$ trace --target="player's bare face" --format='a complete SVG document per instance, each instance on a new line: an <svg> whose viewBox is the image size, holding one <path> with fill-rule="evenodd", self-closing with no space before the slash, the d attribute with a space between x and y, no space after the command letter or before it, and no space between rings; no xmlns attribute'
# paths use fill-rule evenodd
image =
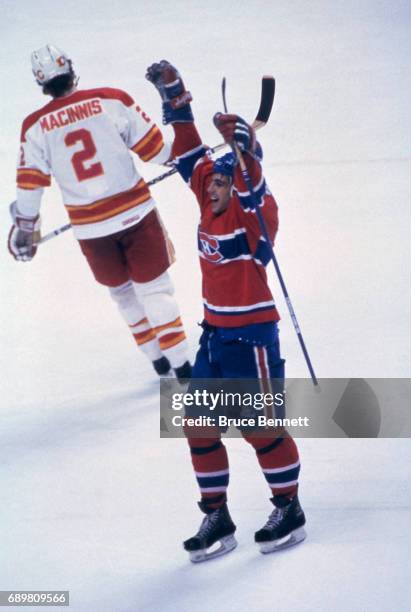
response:
<svg viewBox="0 0 411 612"><path fill-rule="evenodd" d="M217 174L213 174L211 182L208 188L208 193L211 199L211 204L212 210L215 214L219 214L223 212L227 209L231 194L231 181L229 177L225 175L215 173Z"/></svg>

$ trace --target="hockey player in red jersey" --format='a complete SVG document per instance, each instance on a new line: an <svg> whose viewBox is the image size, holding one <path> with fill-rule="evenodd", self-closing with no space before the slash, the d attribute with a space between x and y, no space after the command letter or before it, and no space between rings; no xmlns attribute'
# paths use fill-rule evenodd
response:
<svg viewBox="0 0 411 612"><path fill-rule="evenodd" d="M137 154L142 161L163 164L170 156L170 147L164 143L160 130L126 92L111 88L79 90L70 58L62 51L50 44L31 54L33 75L44 92L53 100L24 119L21 132L21 146L17 172L17 200L12 207L13 223L9 236L9 250L17 261L29 261L36 254L40 223L39 210L44 187L50 186L52 174L59 185L74 233L97 281L107 287L137 343L150 360L159 375L167 375L173 367L178 378L189 378L191 368L187 356L187 344L178 306L173 296L174 290L167 270L174 260L173 248L161 221L148 187L133 163L131 152Z"/></svg>
<svg viewBox="0 0 411 612"><path fill-rule="evenodd" d="M253 199L248 191L235 156L231 153L213 161L196 130L190 105L191 95L185 89L181 77L174 67L164 60L149 67L146 76L158 89L163 101L163 122L172 124L175 134L172 152L177 169L193 191L199 204L201 216L198 232L198 244L203 283L204 321L200 345L193 368L193 379L231 378L258 379L262 389L271 379L284 380L284 361L280 355L277 324L279 317L267 280L265 268L270 256L253 207ZM197 534L183 543L194 563L231 551L236 545L234 534L236 528L229 514L226 495L229 479L228 457L218 427L210 427L206 438L196 434L196 429L186 429L194 469L201 494L200 508L205 516ZM272 552L304 540L305 518L297 496L300 465L296 444L284 430L275 438L243 430L242 435L255 449L258 461L272 493L273 511L264 527L255 533L255 539L263 553ZM274 240L278 225L277 205L265 182L260 162L262 153L252 128L237 115L217 114L214 118L215 125L229 145L236 145L242 152L269 235ZM218 542L221 546L214 552L208 552L209 547Z"/></svg>

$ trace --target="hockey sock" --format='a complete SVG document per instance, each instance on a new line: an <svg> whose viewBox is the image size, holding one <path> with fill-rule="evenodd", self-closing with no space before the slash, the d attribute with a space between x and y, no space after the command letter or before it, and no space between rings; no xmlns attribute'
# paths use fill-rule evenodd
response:
<svg viewBox="0 0 411 612"><path fill-rule="evenodd" d="M162 355L158 340L145 315L144 309L137 299L132 282L128 281L127 283L116 287L109 287L111 297L117 304L119 311L129 328L138 346L147 356L152 361L159 359Z"/></svg>
<svg viewBox="0 0 411 612"><path fill-rule="evenodd" d="M157 339L155 331L151 328L147 318L145 317L133 325L129 325L130 330L139 348L153 361L159 360L162 356L161 348Z"/></svg>
<svg viewBox="0 0 411 612"><path fill-rule="evenodd" d="M272 492L272 496L285 496L291 498L297 493L298 485L298 477L300 469L300 465L298 451L294 440L290 437L286 436L274 439L270 438L262 438L251 436L243 436L254 448L256 452L257 458L266 480Z"/></svg>
<svg viewBox="0 0 411 612"><path fill-rule="evenodd" d="M156 335L161 352L167 357L172 367L176 368L182 365L188 360L188 346L177 303L173 296L174 289L167 271L157 278L152 281L145 283L133 283L138 299L142 303L146 315L150 324Z"/></svg>
<svg viewBox="0 0 411 612"><path fill-rule="evenodd" d="M201 494L202 503L209 509L215 509L222 506L226 501L226 492L229 482L229 467L226 449L220 439L200 438L188 438L191 454L192 463Z"/></svg>
<svg viewBox="0 0 411 612"><path fill-rule="evenodd" d="M157 338L161 350L169 359L171 364L175 367L181 366L180 360L183 359L183 363L187 360L186 355L186 337L182 323L181 318L177 316L177 318L161 325L156 326L153 330Z"/></svg>

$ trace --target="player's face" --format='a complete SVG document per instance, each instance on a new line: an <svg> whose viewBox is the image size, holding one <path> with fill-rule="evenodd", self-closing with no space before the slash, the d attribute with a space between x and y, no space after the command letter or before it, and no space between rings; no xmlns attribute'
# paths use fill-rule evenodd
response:
<svg viewBox="0 0 411 612"><path fill-rule="evenodd" d="M208 193L211 199L211 204L212 210L215 214L219 214L225 211L228 206L231 194L231 181L229 177L222 174L217 173L212 175L212 179L208 189Z"/></svg>

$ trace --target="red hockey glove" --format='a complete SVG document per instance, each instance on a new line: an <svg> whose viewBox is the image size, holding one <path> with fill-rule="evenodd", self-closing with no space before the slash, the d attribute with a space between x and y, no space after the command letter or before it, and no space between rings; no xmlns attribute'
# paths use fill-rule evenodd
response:
<svg viewBox="0 0 411 612"><path fill-rule="evenodd" d="M235 143L241 151L247 151L254 154L256 147L256 139L254 130L247 122L237 115L217 113L214 117L214 123L216 127L222 135L226 143L231 146Z"/></svg>
<svg viewBox="0 0 411 612"><path fill-rule="evenodd" d="M10 230L8 238L8 247L9 251L17 261L30 261L35 255L37 251L36 243L40 241L40 219L39 215L33 218L18 213L16 207L11 207L14 222Z"/></svg>
<svg viewBox="0 0 411 612"><path fill-rule="evenodd" d="M156 87L159 92L163 102L163 124L183 122L192 122L194 119L191 109L190 104L192 97L190 92L186 91L183 81L177 69L165 60L163 60L159 63L154 63L147 69L146 78Z"/></svg>

